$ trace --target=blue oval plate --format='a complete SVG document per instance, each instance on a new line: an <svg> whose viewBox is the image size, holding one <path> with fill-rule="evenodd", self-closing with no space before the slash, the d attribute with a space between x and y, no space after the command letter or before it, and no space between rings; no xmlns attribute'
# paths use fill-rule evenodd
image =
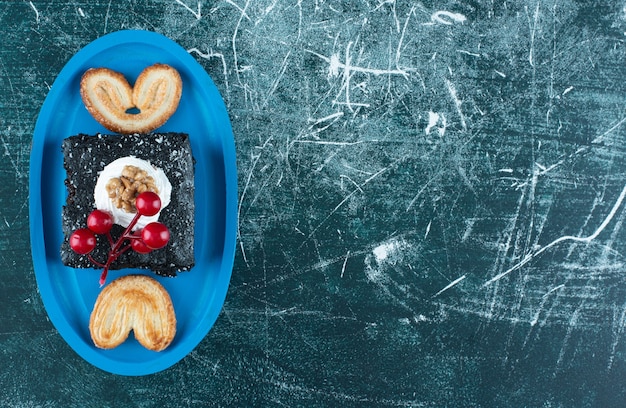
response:
<svg viewBox="0 0 626 408"><path fill-rule="evenodd" d="M168 368L190 353L207 334L219 315L225 299L233 266L237 225L237 182L234 140L228 114L218 90L208 75L186 50L162 35L145 31L120 31L101 37L80 50L60 72L43 104L34 131L30 165L30 229L33 263L40 294L51 321L68 344L85 360L108 372L126 375L146 375ZM188 132L195 160L195 266L191 271L180 273L176 278L161 278L149 272L128 269L109 272L108 282L120 276L132 273L144 273L156 277L170 293L177 316L177 334L171 345L163 352L153 352L142 347L132 336L120 346L111 350L100 350L93 345L88 328L89 317L100 289L97 282L100 270L68 268L61 263L60 246L63 239L61 215L66 196L64 181L66 177L61 149L62 139L78 133L109 133L89 115L80 98L79 85L82 74L90 67L107 67L120 72L132 80L146 67L158 62L171 65L180 72L183 82L183 93L177 111L158 131Z"/></svg>

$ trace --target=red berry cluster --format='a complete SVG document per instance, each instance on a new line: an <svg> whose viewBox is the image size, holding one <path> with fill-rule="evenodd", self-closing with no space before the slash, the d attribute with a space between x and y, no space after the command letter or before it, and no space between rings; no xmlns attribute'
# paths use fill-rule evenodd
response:
<svg viewBox="0 0 626 408"><path fill-rule="evenodd" d="M164 224L157 222L148 223L143 229L134 232L130 232L141 216L152 216L157 214L161 207L161 200L156 193L148 191L137 195L135 203L137 212L133 219L117 241L113 241L110 231L113 225L112 215L102 210L95 210L90 213L87 219L87 228L82 228L73 232L69 239L69 246L77 253L88 256L91 262L100 267L104 268L99 281L101 286L105 283L107 274L111 264L121 255L131 248L136 252L146 254L153 250L162 248L168 243L170 235L168 228ZM106 236L111 246L107 261L103 263L96 261L90 254L95 248L97 241L96 234Z"/></svg>

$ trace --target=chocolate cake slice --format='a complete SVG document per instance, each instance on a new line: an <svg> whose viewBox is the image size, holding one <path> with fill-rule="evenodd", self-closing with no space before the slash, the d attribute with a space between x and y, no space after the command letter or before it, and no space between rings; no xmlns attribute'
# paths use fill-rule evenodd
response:
<svg viewBox="0 0 626 408"><path fill-rule="evenodd" d="M62 212L62 229L65 237L61 247L61 259L65 265L77 268L100 268L92 263L87 255L80 255L70 248L68 240L73 231L85 227L88 214L95 209L94 191L99 175L106 165L120 158L129 156L148 161L152 165L162 170L171 184L171 195L169 204L162 209L158 221L169 227L170 239L166 246L146 254L141 254L131 250L125 252L111 264L110 269L133 268L149 269L162 276L174 276L180 271L187 271L194 266L194 162L189 141L188 135L183 133L152 133L146 134L111 135L90 135L80 134L66 138L63 143L64 165L67 175L65 182L68 192L66 203ZM100 262L105 262L111 246L105 236L98 236L98 243L91 254L92 258ZM114 240L123 234L124 227L116 224L111 231Z"/></svg>

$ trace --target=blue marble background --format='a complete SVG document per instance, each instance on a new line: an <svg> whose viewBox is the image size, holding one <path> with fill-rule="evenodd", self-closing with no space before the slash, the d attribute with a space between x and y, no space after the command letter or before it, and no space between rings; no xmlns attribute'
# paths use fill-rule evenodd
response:
<svg viewBox="0 0 626 408"><path fill-rule="evenodd" d="M325 1L177 0L73 1L0 1L0 271L0 405L18 407L198 407L202 406L509 407L621 407L626 401L626 281L625 276L626 108L626 2L555 0L515 1ZM233 124L239 167L239 219L238 244L231 286L220 319L202 343L186 358L168 370L147 377L123 377L104 373L77 357L47 319L32 269L28 231L28 169L31 139L39 108L62 67L76 51L101 35L122 29L150 29L174 39L203 65L222 93Z"/></svg>

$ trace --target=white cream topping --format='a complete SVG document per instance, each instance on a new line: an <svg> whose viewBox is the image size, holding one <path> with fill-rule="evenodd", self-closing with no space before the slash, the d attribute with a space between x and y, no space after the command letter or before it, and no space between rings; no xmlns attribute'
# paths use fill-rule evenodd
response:
<svg viewBox="0 0 626 408"><path fill-rule="evenodd" d="M130 223L135 215L115 206L106 189L106 184L113 178L119 178L125 166L131 165L139 168L145 171L148 175L154 179L161 202L161 210L167 206L170 202L171 192L172 187L165 173L160 169L154 166L149 162L132 156L127 156L115 160L107 165L100 173L95 187L94 196L96 208L102 210L107 211L112 214L114 223L126 228ZM140 229L149 223L157 221L161 211L153 216L141 216L132 230Z"/></svg>

